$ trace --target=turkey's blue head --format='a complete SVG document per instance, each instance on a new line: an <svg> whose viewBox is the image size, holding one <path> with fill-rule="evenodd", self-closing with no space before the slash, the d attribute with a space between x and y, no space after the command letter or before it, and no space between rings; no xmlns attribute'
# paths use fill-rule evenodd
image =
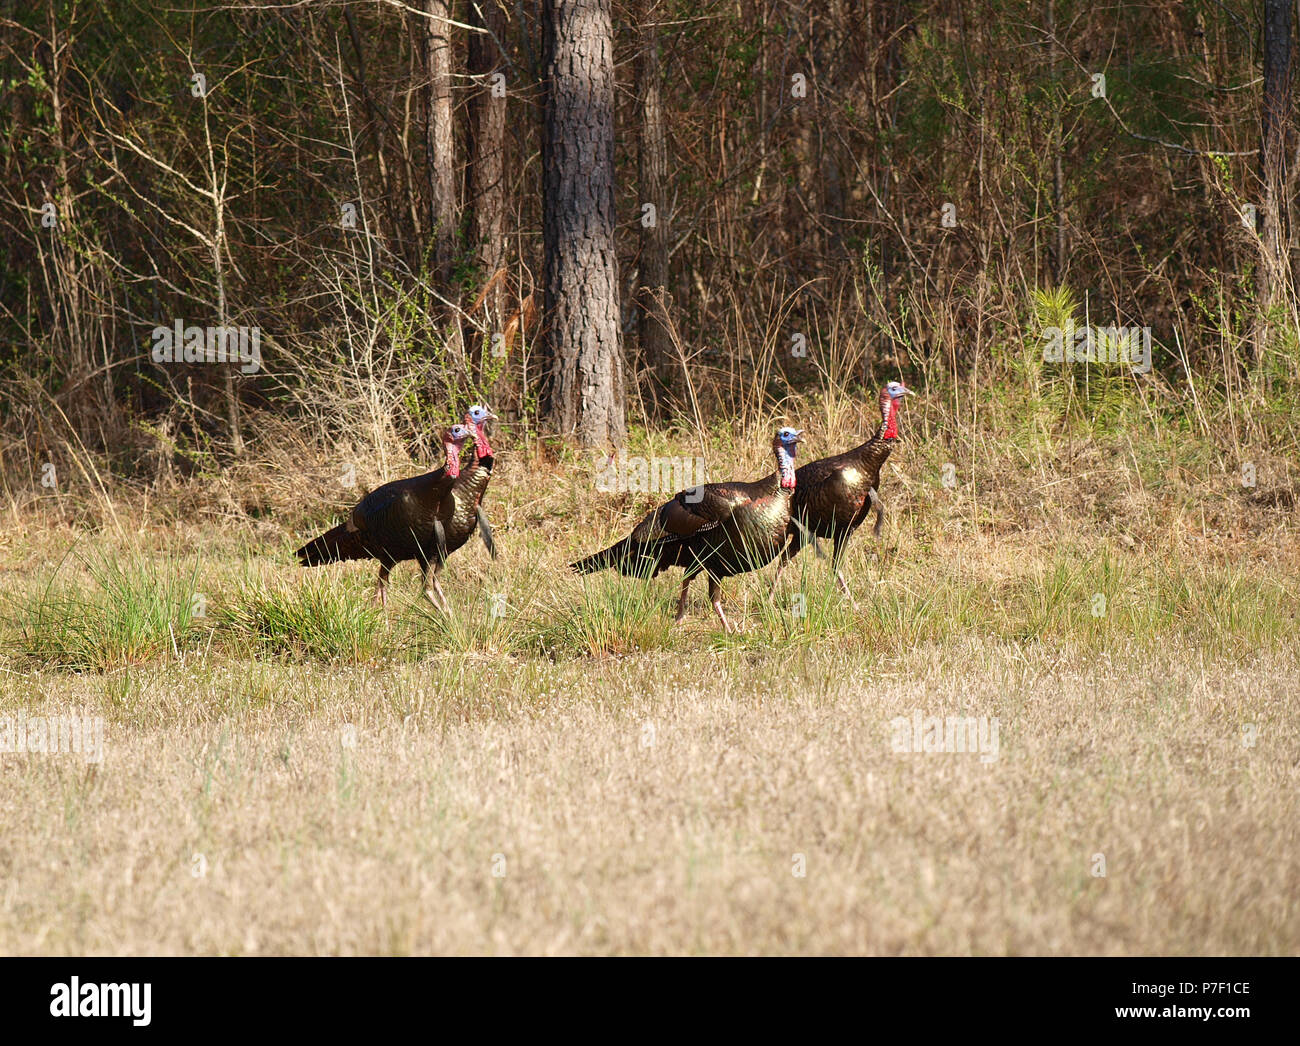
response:
<svg viewBox="0 0 1300 1046"><path fill-rule="evenodd" d="M889 439L897 439L897 416L899 404L903 396L912 393L901 382L891 381L882 389L880 396L880 403L883 427L880 438Z"/></svg>
<svg viewBox="0 0 1300 1046"><path fill-rule="evenodd" d="M488 420L500 420L485 405L475 405L470 407L466 413L464 421L466 427L472 431L475 441L476 453L479 458L493 457L493 452L486 435L486 424Z"/></svg>
<svg viewBox="0 0 1300 1046"><path fill-rule="evenodd" d="M802 442L802 430L784 427L777 431L773 441L773 449L776 455L781 488L792 490L795 486L795 460L797 444Z"/></svg>
<svg viewBox="0 0 1300 1046"><path fill-rule="evenodd" d="M466 441L473 438L473 433L465 425L456 424L445 430L442 435L442 439L446 456L446 463L445 467L448 475L454 479L460 475L460 456L461 450Z"/></svg>

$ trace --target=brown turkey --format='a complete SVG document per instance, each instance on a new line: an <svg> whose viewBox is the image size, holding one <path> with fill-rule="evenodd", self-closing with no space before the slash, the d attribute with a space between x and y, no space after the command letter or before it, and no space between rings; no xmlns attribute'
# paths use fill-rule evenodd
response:
<svg viewBox="0 0 1300 1046"><path fill-rule="evenodd" d="M464 517L464 498L456 499L454 487L462 474L460 454L465 443L475 436L467 426L457 424L440 434L447 455L444 467L420 476L389 482L366 494L342 523L298 549L296 555L304 567L355 559L376 559L381 564L374 598L382 605L386 605L386 583L392 567L406 560L418 561L425 581L424 595L447 614L450 609L435 575L452 549L446 528ZM469 467L477 466L477 454ZM465 542L467 533L455 547Z"/></svg>
<svg viewBox="0 0 1300 1046"><path fill-rule="evenodd" d="M838 585L856 609L856 604L841 572L841 562L848 539L875 508L874 535L880 537L885 508L878 494L881 469L890 455L898 435L898 412L902 397L912 392L899 382L891 381L882 389L879 400L882 420L873 437L852 450L808 463L797 471L797 481L791 506L791 521L787 532L789 541L782 554L772 588L773 593L786 564L810 541L824 537L833 541L832 566Z"/></svg>
<svg viewBox="0 0 1300 1046"><path fill-rule="evenodd" d="M792 493L796 489L795 454L802 432L784 427L776 433L771 446L777 462L777 472L759 481L708 484L683 491L645 516L628 537L610 547L570 565L574 571L584 574L612 568L627 576L648 578L677 565L685 569L675 622L683 621L690 582L701 571L708 575L710 601L726 632L734 631L721 605L721 579L761 568L776 559L785 545Z"/></svg>

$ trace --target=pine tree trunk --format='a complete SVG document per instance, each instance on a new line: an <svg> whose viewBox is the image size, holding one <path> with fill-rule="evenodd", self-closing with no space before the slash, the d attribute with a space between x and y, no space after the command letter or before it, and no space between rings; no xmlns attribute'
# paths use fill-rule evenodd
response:
<svg viewBox="0 0 1300 1046"><path fill-rule="evenodd" d="M482 281L490 281L503 264L505 256L503 233L505 210L505 135L507 100L493 80L494 74L506 71L500 48L508 26L504 13L496 0L479 0L469 5L469 24L484 27L488 33L469 33L468 70L476 89L469 104L468 144L469 162L467 193L467 206L470 212L469 231ZM484 302L487 317L494 330L502 329L500 281Z"/></svg>
<svg viewBox="0 0 1300 1046"><path fill-rule="evenodd" d="M562 434L573 434L583 446L622 445L625 437L624 388L614 210L614 78L610 0L544 0L544 68L547 87L543 142L543 218L545 281L544 325L550 374L544 409L551 428Z"/></svg>
<svg viewBox="0 0 1300 1046"><path fill-rule="evenodd" d="M670 286L667 182L668 178L667 144L661 94L658 30L652 23L654 0L641 0L638 18L637 92L640 118L639 161L640 201L642 209L640 228L640 257L638 286L639 338L642 361L659 384L670 386L673 374L673 343L663 317L665 308L671 307L667 291ZM654 209L648 216L644 209L648 203Z"/></svg>
<svg viewBox="0 0 1300 1046"><path fill-rule="evenodd" d="M448 0L426 0L426 74L429 78L427 122L427 159L429 178L431 222L434 238L436 275L443 285L438 290L445 294L451 278L457 223L457 213L452 96L452 53L449 23L450 7Z"/></svg>

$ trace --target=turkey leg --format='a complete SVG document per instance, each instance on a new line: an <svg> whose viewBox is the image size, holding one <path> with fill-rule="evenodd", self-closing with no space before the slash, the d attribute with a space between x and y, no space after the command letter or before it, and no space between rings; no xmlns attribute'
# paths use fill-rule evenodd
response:
<svg viewBox="0 0 1300 1046"><path fill-rule="evenodd" d="M425 581L424 596L436 607L449 617L451 616L450 606L440 585L437 576L442 566L437 560L433 560L425 567L424 576Z"/></svg>
<svg viewBox="0 0 1300 1046"><path fill-rule="evenodd" d="M859 609L857 604L841 571L841 565L843 552L847 544L848 534L843 533L835 537L832 556L832 565L837 583L842 592L849 600L855 612Z"/></svg>
<svg viewBox="0 0 1300 1046"><path fill-rule="evenodd" d="M681 624L685 617L689 586L692 580L692 576L688 576L683 579L678 606L674 623Z"/></svg>
<svg viewBox="0 0 1300 1046"><path fill-rule="evenodd" d="M726 632L739 631L733 627L728 620L723 610L721 598L721 585L717 579L709 577L709 599Z"/></svg>

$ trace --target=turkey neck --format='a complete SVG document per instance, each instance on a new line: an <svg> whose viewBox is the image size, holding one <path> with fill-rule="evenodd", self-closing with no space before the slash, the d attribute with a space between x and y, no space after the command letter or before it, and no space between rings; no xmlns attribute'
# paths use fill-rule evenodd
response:
<svg viewBox="0 0 1300 1046"><path fill-rule="evenodd" d="M768 497L775 495L789 499L794 492L795 487L782 487L781 482L782 477L781 466L782 462L779 451L776 455L777 463L777 469L773 474L761 482L761 496ZM791 475L797 477L796 463L792 455L789 462Z"/></svg>
<svg viewBox="0 0 1300 1046"><path fill-rule="evenodd" d="M475 463L491 474L494 463L494 456L485 434L480 432L476 428L474 446ZM480 448L487 451L484 454Z"/></svg>
<svg viewBox="0 0 1300 1046"><path fill-rule="evenodd" d="M848 456L854 459L868 470L874 473L881 468L892 451L895 440L884 436L888 424L882 420L873 436L861 445L848 452Z"/></svg>
<svg viewBox="0 0 1300 1046"><path fill-rule="evenodd" d="M460 475L452 488L457 495L467 496L476 506L483 494L491 477L493 459L490 455L480 459L475 446L470 459L462 468Z"/></svg>

